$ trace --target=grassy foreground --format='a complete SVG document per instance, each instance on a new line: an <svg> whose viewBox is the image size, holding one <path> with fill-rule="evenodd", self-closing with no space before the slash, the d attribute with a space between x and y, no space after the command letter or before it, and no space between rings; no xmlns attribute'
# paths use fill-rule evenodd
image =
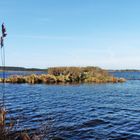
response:
<svg viewBox="0 0 140 140"><path fill-rule="evenodd" d="M114 83L123 82L127 81L123 78L116 78L110 75L107 71L97 67L56 67L52 68L49 68L48 70L48 74L37 75L33 74L28 76L22 76L14 75L10 77L5 79L5 82L8 83L24 83L37 84L41 83L50 84L67 83ZM1 83L4 81L1 77L0 81Z"/></svg>

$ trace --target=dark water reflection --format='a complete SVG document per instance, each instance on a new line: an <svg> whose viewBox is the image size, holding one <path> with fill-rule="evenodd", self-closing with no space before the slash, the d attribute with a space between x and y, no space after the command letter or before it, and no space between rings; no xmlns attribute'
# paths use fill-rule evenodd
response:
<svg viewBox="0 0 140 140"><path fill-rule="evenodd" d="M67 140L82 140L80 139L88 140L101 139L106 140L110 139L116 140L124 138L125 139L140 139L140 85L140 80L129 80L125 83L113 84L93 84L71 85L45 85L41 84L36 85L22 84L6 84L6 95L5 99L7 110L9 110L8 119L12 118L19 120L19 124L16 129L18 131L22 129L39 130L46 134L46 139L56 136L64 138ZM1 89L2 84L0 84Z"/></svg>

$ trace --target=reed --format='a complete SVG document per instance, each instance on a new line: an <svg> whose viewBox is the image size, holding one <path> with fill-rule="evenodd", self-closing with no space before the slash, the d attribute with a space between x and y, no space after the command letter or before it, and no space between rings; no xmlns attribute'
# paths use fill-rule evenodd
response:
<svg viewBox="0 0 140 140"><path fill-rule="evenodd" d="M14 129L15 123L15 122L11 120L9 124L7 126L6 122L6 118L7 110L6 112L5 108L1 107L0 110L0 140L43 140L41 136L39 135L34 134L30 135L29 134L29 133L24 131L22 132L16 132L16 129Z"/></svg>

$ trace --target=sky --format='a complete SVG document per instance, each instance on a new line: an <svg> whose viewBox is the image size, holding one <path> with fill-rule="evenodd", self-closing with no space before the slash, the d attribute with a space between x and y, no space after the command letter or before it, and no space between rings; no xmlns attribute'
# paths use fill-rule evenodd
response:
<svg viewBox="0 0 140 140"><path fill-rule="evenodd" d="M0 24L4 21L8 34L5 40L6 60L6 66L15 66L43 68L58 66L98 66L107 69L140 69L140 0L0 0Z"/></svg>

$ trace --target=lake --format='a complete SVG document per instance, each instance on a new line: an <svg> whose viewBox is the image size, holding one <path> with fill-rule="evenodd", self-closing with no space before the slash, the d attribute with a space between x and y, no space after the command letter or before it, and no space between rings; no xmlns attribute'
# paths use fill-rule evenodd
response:
<svg viewBox="0 0 140 140"><path fill-rule="evenodd" d="M130 140L135 139L140 139L140 76L140 72L117 72L112 74L119 77L124 77L128 79L128 81L124 83L110 84L112 83L104 84L88 84L66 85L52 85L38 84L34 85L26 84L6 84L5 99L5 104L8 111L7 119L7 123L11 120L9 119L17 120L15 127L16 131L20 131L26 129L30 130L30 132L37 132L42 133L46 135L44 139L46 140L50 139L55 136L63 138L67 140L92 140L97 139L102 140L111 140L126 139ZM0 96L0 101L2 104L2 93ZM2 84L0 84L0 91L2 91Z"/></svg>

